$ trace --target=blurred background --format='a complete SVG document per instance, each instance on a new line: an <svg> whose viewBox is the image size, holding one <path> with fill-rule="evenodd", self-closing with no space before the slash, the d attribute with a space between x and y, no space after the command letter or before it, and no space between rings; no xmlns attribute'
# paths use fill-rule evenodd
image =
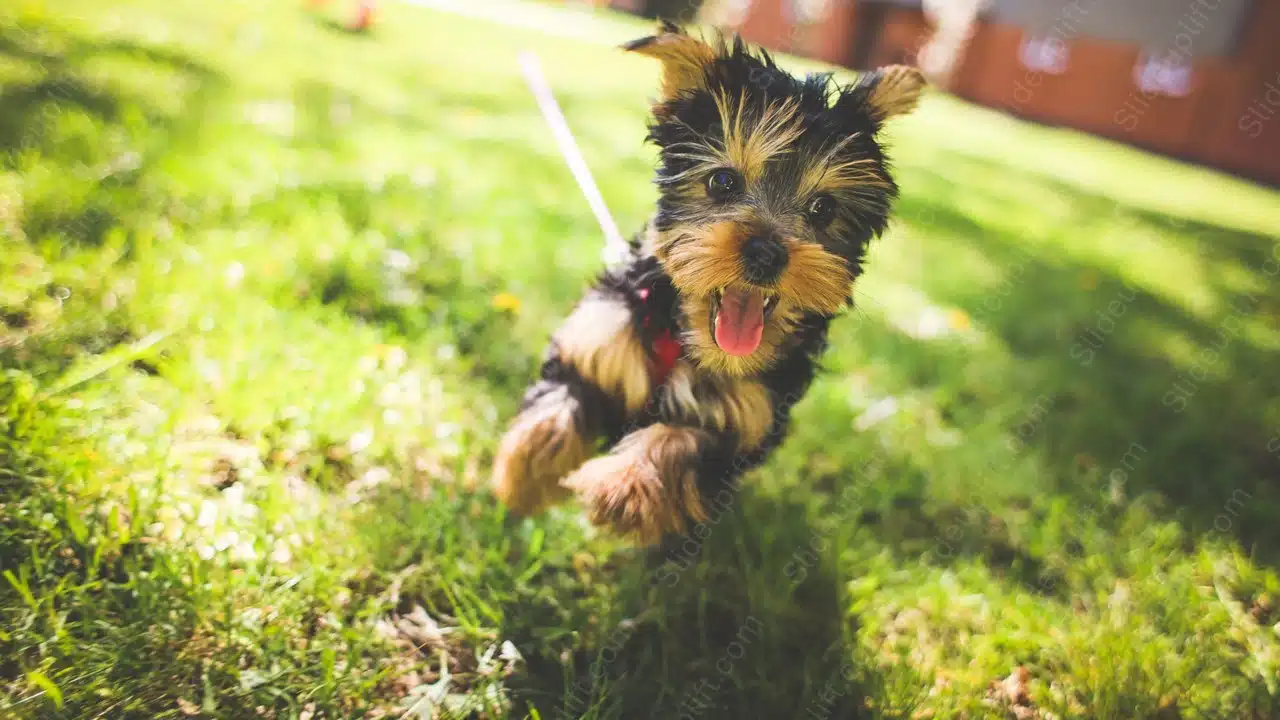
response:
<svg viewBox="0 0 1280 720"><path fill-rule="evenodd" d="M1270 38L1280 25L1280 8L1271 2L1246 0L1176 3L1142 0L1115 2L1041 0L1017 2L941 0L937 2L723 1L699 9L703 18L732 28L762 46L860 70L901 62L921 65L937 86L961 98L1045 124L1069 127L1266 182L1280 182L1280 131L1267 122L1280 102L1280 52ZM643 14L680 14L681 0L616 3L612 5Z"/></svg>
<svg viewBox="0 0 1280 720"><path fill-rule="evenodd" d="M1280 1L1127 2L603 1L11 0L0 5L0 717L421 718L1268 718L1280 716L1280 131ZM554 329L601 268L602 235L519 68L520 52L536 57L618 225L629 236L653 212L655 150L643 141L658 68L616 46L650 33L658 16L740 32L796 73L832 72L839 83L884 63L917 63L935 83L919 109L885 133L901 194L890 230L873 245L854 308L834 325L823 374L799 407L787 442L695 536L663 551L638 551L590 528L572 503L523 521L508 517L485 489L494 448Z"/></svg>

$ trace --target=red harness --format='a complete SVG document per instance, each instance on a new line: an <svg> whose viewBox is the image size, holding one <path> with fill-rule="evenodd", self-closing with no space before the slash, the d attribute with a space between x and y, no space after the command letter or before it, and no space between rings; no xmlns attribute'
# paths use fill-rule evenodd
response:
<svg viewBox="0 0 1280 720"><path fill-rule="evenodd" d="M682 352L681 346L669 329L664 329L654 337L649 352L649 371L652 382L655 387L663 385L673 370ZM639 296L644 302L648 299L650 292L648 288L642 288L637 291ZM646 312L642 320L643 325L646 329L650 327L651 313Z"/></svg>

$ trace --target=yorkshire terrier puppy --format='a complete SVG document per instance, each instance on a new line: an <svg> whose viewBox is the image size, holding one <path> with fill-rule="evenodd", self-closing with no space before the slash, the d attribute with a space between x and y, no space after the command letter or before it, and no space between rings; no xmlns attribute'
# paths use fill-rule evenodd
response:
<svg viewBox="0 0 1280 720"><path fill-rule="evenodd" d="M646 228L632 242L628 261L604 273L554 334L539 375L500 445L492 476L493 491L515 514L528 514L575 493L593 521L643 544L653 544L706 519L705 500L735 487L742 473L760 464L786 435L790 410L811 384L831 320L849 305L869 242L885 229L897 191L877 135L887 120L912 110L926 83L917 68L888 66L841 87L825 74L796 78L778 68L766 51L750 52L739 38L707 42L665 23L656 34L623 47L661 62L661 93L653 106L648 138L660 149L658 206Z"/></svg>

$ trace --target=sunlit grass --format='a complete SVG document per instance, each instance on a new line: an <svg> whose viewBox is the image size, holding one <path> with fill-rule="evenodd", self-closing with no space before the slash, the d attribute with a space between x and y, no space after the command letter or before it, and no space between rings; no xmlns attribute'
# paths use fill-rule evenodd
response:
<svg viewBox="0 0 1280 720"><path fill-rule="evenodd" d="M1277 477L1280 472L1280 306L1266 261L1277 256L1280 198L1272 191L1067 132L1028 125L936 95L892 132L902 198L893 230L875 246L856 310L834 327L827 371L798 409L792 437L703 538L649 557L588 529L572 505L517 524L482 491L494 442L533 373L547 336L598 270L601 238L515 66L517 49L537 51L620 225L634 229L651 209L653 151L641 143L655 68L609 47L646 26L634 19L538 5L533 25L562 17L559 36L391 4L372 36L348 35L294 4L62 0L0 9L0 582L0 714L22 717L504 717L968 717L1013 713L1005 683L1025 717L1268 717L1277 711Z"/></svg>

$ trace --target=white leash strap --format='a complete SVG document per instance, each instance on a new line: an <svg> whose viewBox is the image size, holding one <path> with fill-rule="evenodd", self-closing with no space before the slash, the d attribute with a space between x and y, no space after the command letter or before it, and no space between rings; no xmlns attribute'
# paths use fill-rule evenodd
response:
<svg viewBox="0 0 1280 720"><path fill-rule="evenodd" d="M532 52L524 51L519 56L521 68L542 113L550 126L558 146L605 236L605 246L602 252L604 263L611 266L621 262L629 253L629 245L621 235L594 180L550 87L543 76L537 58Z"/></svg>

